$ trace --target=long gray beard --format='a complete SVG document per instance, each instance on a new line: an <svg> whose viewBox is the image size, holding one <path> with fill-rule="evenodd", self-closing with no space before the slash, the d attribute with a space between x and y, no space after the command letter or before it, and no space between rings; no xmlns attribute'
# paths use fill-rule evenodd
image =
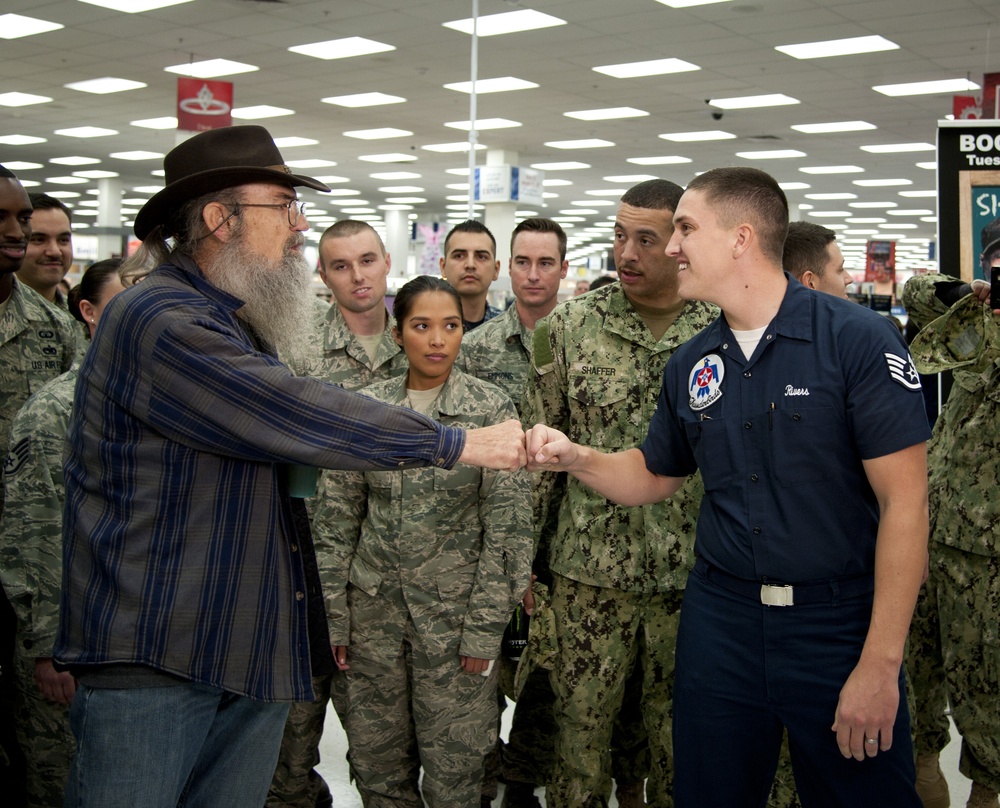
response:
<svg viewBox="0 0 1000 808"><path fill-rule="evenodd" d="M304 355L313 328L314 312L313 295L310 288L311 274L307 262L300 254L288 250L282 258L276 261L263 259L245 249L242 239L238 238L227 243L220 252L208 277L215 286L241 299L245 303L235 314L250 326L259 336L276 349L282 357Z"/></svg>

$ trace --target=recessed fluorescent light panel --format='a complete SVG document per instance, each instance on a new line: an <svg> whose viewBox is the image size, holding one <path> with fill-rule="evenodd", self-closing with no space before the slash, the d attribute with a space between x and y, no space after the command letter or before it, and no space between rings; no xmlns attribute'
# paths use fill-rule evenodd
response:
<svg viewBox="0 0 1000 808"><path fill-rule="evenodd" d="M981 89L979 85L967 79L948 79L942 80L872 86L873 90L884 95L895 97L899 97L928 94L947 93L955 93L973 91Z"/></svg>
<svg viewBox="0 0 1000 808"><path fill-rule="evenodd" d="M159 130L173 129L177 127L178 122L176 117L172 116L163 116L163 117L131 121L129 124L138 127Z"/></svg>
<svg viewBox="0 0 1000 808"><path fill-rule="evenodd" d="M523 123L503 118L485 118L475 120L475 127L477 131L481 131L506 128L514 128L522 126ZM446 122L444 126L465 131L470 131L472 127L470 121L454 121L452 122Z"/></svg>
<svg viewBox="0 0 1000 808"><path fill-rule="evenodd" d="M899 49L899 45L881 36L874 35L832 40L777 46L776 50L797 59L808 59L861 54Z"/></svg>
<svg viewBox="0 0 1000 808"><path fill-rule="evenodd" d="M81 156L68 156L64 157L56 157L49 160L50 163L62 165L74 165L78 166L83 165L93 165L101 162L100 159Z"/></svg>
<svg viewBox="0 0 1000 808"><path fill-rule="evenodd" d="M863 173L864 169L862 167L851 165L837 165L835 166L822 166L800 167L798 170L804 173L817 175L830 174Z"/></svg>
<svg viewBox="0 0 1000 808"><path fill-rule="evenodd" d="M319 141L314 139L294 136L274 138L274 144L280 148L292 148L313 145L317 145Z"/></svg>
<svg viewBox="0 0 1000 808"><path fill-rule="evenodd" d="M145 83L114 77L103 77L99 78L70 83L63 86L69 89L96 94L109 94L147 87Z"/></svg>
<svg viewBox="0 0 1000 808"><path fill-rule="evenodd" d="M137 161L153 159L160 159L164 157L163 153L140 150L133 150L135 151L116 152L108 154L110 157L120 159L132 161Z"/></svg>
<svg viewBox="0 0 1000 808"><path fill-rule="evenodd" d="M784 182L779 184L779 187L783 190L787 191L798 190L805 190L812 187L808 183L796 182Z"/></svg>
<svg viewBox="0 0 1000 808"><path fill-rule="evenodd" d="M346 131L342 133L344 136L353 138L367 140L384 139L414 135L412 131L389 127L371 129Z"/></svg>
<svg viewBox="0 0 1000 808"><path fill-rule="evenodd" d="M840 122L816 123L808 124L792 125L790 128L796 131L807 134L820 134L875 130L876 126L864 121L842 121Z"/></svg>
<svg viewBox="0 0 1000 808"><path fill-rule="evenodd" d="M349 108L358 108L406 102L405 98L378 92L369 92L322 98L321 102Z"/></svg>
<svg viewBox="0 0 1000 808"><path fill-rule="evenodd" d="M736 156L745 159L757 160L766 159L784 159L806 157L806 153L796 150L787 149L783 150L767 150L755 151L737 152Z"/></svg>
<svg viewBox="0 0 1000 808"><path fill-rule="evenodd" d="M631 158L627 158L627 162L639 165L666 165L691 163L692 159L681 156L671 155L665 156L639 157Z"/></svg>
<svg viewBox="0 0 1000 808"><path fill-rule="evenodd" d="M477 80L475 86L476 94L484 94L538 88L539 84L509 76ZM447 89L467 93L472 93L472 82L467 81L447 84L443 85Z"/></svg>
<svg viewBox="0 0 1000 808"><path fill-rule="evenodd" d="M0 106L11 107L18 107L50 102L54 99L53 98L27 93L18 92L14 92L0 93Z"/></svg>
<svg viewBox="0 0 1000 808"><path fill-rule="evenodd" d="M9 145L13 146L22 145L30 145L47 142L46 138L14 134L0 136L0 145Z"/></svg>
<svg viewBox="0 0 1000 808"><path fill-rule="evenodd" d="M889 187L911 185L912 181L908 179L897 178L899 179L886 179L856 180L852 183L862 187Z"/></svg>
<svg viewBox="0 0 1000 808"><path fill-rule="evenodd" d="M259 67L249 64L221 58L164 67L164 71L185 76L205 79L258 71Z"/></svg>
<svg viewBox="0 0 1000 808"><path fill-rule="evenodd" d="M78 0L86 4L130 14L143 12L192 2L192 0Z"/></svg>
<svg viewBox="0 0 1000 808"><path fill-rule="evenodd" d="M696 71L701 69L698 65L676 58L664 59L606 65L593 67L592 70L615 78L633 78Z"/></svg>
<svg viewBox="0 0 1000 808"><path fill-rule="evenodd" d="M934 151L936 147L932 144L928 143L919 142L917 143L908 143L888 144L861 146L860 149L869 153L886 154L927 151Z"/></svg>
<svg viewBox="0 0 1000 808"><path fill-rule="evenodd" d="M350 37L340 39L330 40L289 47L288 51L324 60L331 60L366 55L396 50L395 46L360 37Z"/></svg>
<svg viewBox="0 0 1000 808"><path fill-rule="evenodd" d="M387 153L383 154L361 155L357 159L367 162L380 163L389 163L410 162L418 160L416 155L400 153Z"/></svg>
<svg viewBox="0 0 1000 808"><path fill-rule="evenodd" d="M116 130L90 126L83 126L71 128L55 130L55 134L71 137L84 138L90 138L106 136L117 135L118 131Z"/></svg>
<svg viewBox="0 0 1000 808"><path fill-rule="evenodd" d="M258 105L242 108L234 108L231 112L232 117L241 120L255 120L290 115L294 114L294 110L268 105Z"/></svg>
<svg viewBox="0 0 1000 808"><path fill-rule="evenodd" d="M582 162L570 161L556 162L530 164L531 167L536 169L553 171L583 169L590 168L590 165Z"/></svg>
<svg viewBox="0 0 1000 808"><path fill-rule="evenodd" d="M613 120L648 116L650 113L646 111L629 107L617 107L610 108L583 110L567 112L563 113L564 116L579 120L590 121Z"/></svg>
<svg viewBox="0 0 1000 808"><path fill-rule="evenodd" d="M469 152L469 143L466 141L445 143L433 144L429 144L421 146L422 149L439 153L446 153ZM485 145L476 143L475 150L483 150L487 148Z"/></svg>
<svg viewBox="0 0 1000 808"><path fill-rule="evenodd" d="M800 104L798 99L782 94L766 94L762 95L714 99L709 100L709 105L717 108L730 110L738 109L761 108L775 106Z"/></svg>
<svg viewBox="0 0 1000 808"><path fill-rule="evenodd" d="M475 22L475 31L477 36L486 37L535 30L564 25L566 21L560 18L529 9L480 16ZM469 18L442 23L443 26L469 35L473 33L474 20Z"/></svg>
<svg viewBox="0 0 1000 808"><path fill-rule="evenodd" d="M9 40L38 34L64 28L62 24L16 14L9 13L0 15L0 38Z"/></svg>
<svg viewBox="0 0 1000 808"><path fill-rule="evenodd" d="M616 143L601 139L580 139L576 140L570 140L545 142L544 145L551 148L562 149L583 149L613 147Z"/></svg>
<svg viewBox="0 0 1000 808"><path fill-rule="evenodd" d="M677 9L694 7L706 5L711 5L724 2L729 2L732 0L655 0L658 2L669 7Z"/></svg>
<svg viewBox="0 0 1000 808"><path fill-rule="evenodd" d="M700 142L733 139L737 137L735 134L720 130L705 130L701 131L697 131L659 134L659 138L674 142Z"/></svg>

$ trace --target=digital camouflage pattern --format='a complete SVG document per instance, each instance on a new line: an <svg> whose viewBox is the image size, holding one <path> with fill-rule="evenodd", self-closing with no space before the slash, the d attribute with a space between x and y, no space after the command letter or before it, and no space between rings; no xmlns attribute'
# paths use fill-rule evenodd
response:
<svg viewBox="0 0 1000 808"><path fill-rule="evenodd" d="M714 320L719 311L708 303L690 302L658 343L616 283L561 304L535 327L533 346L533 368L521 407L523 423L543 423L562 431L573 441L603 450L618 451L639 446L645 436L660 393L663 368L674 350ZM548 510L558 508L558 533L549 553L552 572L590 585L643 593L683 589L693 561L694 526L703 489L699 475L692 477L677 494L663 502L641 507L624 507L613 504L570 476L562 494L551 495L551 475L545 475L536 495L536 525L545 524Z"/></svg>
<svg viewBox="0 0 1000 808"><path fill-rule="evenodd" d="M319 761L319 744L323 734L327 701L331 702L343 725L346 712L346 684L344 675L338 671L329 676L313 678L316 699L312 702L298 702L291 705L285 727L277 766L265 806L269 808L315 808L332 804L329 788L315 768ZM338 306L317 298L315 305L316 327L308 354L285 359L297 374L314 376L354 392L372 383L405 373L407 366L406 356L392 337L393 317L387 310L385 330L373 361L359 340L348 327ZM311 513L315 508L315 499L306 502ZM321 476L331 472L320 470Z"/></svg>
<svg viewBox="0 0 1000 808"><path fill-rule="evenodd" d="M459 464L455 468L328 474L323 478L313 517L315 544L326 597L331 643L348 646L348 732L353 766L361 794L391 787L404 801L414 791L417 766L424 764L424 797L430 805L473 805L478 802L484 755L495 741L496 668L490 676L461 678L459 655L496 660L503 631L529 580L532 545L530 483L527 473L484 470ZM499 389L454 370L436 400L431 416L450 426L477 427L501 422L515 415L513 405ZM427 688L412 698L415 730L399 711L399 696L394 694L403 664L413 684ZM405 376L366 387L363 393L392 404L406 404ZM435 756L429 730L453 724L446 737L451 763ZM352 729L384 727L361 742ZM403 758L394 772L386 772L384 759ZM354 705L364 705L364 721L356 721ZM437 793L448 783L452 793Z"/></svg>
<svg viewBox="0 0 1000 808"><path fill-rule="evenodd" d="M652 764L647 790L650 805L669 806L672 777L670 724L676 609L692 563L695 523L703 487L699 476L692 477L672 499L649 506L627 508L613 504L570 476L561 481L552 474L543 474L536 488L535 509L536 530L558 512L558 525L549 550L549 563L555 580L552 607L554 620L539 622L555 630L555 637L540 641L557 647L551 681L556 696L557 750L554 776L546 791L547 804L554 807L600 805L611 774L609 748L614 722L623 702L624 683L641 653L645 678L642 711L652 732L648 739ZM658 401L664 367L674 350L714 320L719 310L702 302L689 302L660 340L656 340L617 283L561 304L535 327L532 368L521 408L524 424L543 423L563 431L572 441L611 452L640 446ZM636 748L625 739L622 746Z"/></svg>
<svg viewBox="0 0 1000 808"><path fill-rule="evenodd" d="M912 278L904 289L904 303L926 324L911 347L916 364L923 373L971 356L974 362L955 370L953 388L937 422L928 449L931 561L932 579L938 604L941 646L954 721L963 739L960 770L972 779L1000 791L1000 557L1000 465L1000 341L982 313L987 306L967 296L948 309L934 295L934 284L959 280L938 274ZM980 332L986 337L978 347L971 345Z"/></svg>
<svg viewBox="0 0 1000 808"><path fill-rule="evenodd" d="M9 432L15 415L28 398L49 381L70 370L72 363L84 349L76 323L69 314L46 300L14 277L12 291L4 314L0 322L0 457L7 457ZM3 514L3 499L0 495L0 514Z"/></svg>
<svg viewBox="0 0 1000 808"><path fill-rule="evenodd" d="M64 788L76 744L70 728L68 706L48 701L38 692L34 678L35 658L50 657L58 626L62 563L62 512L65 499L62 458L79 365L69 371L51 381L27 401L15 417L10 432L10 449L5 466L3 483L6 494L6 508L0 523L0 579L18 620L15 641L15 727L26 761L28 804L31 808L54 808L62 805Z"/></svg>
<svg viewBox="0 0 1000 808"><path fill-rule="evenodd" d="M522 324L515 305L511 305L500 315L465 335L456 366L470 375L496 385L519 407L531 366L532 332Z"/></svg>
<svg viewBox="0 0 1000 808"><path fill-rule="evenodd" d="M382 380L404 373L407 368L406 356L393 338L391 331L395 323L391 314L386 311L386 324L382 339L373 359L369 358L364 346L348 327L337 304L330 305L317 298L316 311L316 325L307 355L286 357L285 360L297 375L312 376L353 391Z"/></svg>

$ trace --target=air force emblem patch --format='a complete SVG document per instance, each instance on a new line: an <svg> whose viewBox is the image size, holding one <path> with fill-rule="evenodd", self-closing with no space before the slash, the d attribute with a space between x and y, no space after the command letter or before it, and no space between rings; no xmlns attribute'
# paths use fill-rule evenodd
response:
<svg viewBox="0 0 1000 808"><path fill-rule="evenodd" d="M919 391L921 387L914 363L909 354L901 356L888 352L883 352L891 379L910 390Z"/></svg>
<svg viewBox="0 0 1000 808"><path fill-rule="evenodd" d="M722 358L716 354L711 354L702 358L695 364L690 373L688 387L690 408L695 412L709 407L721 398L722 394L721 385L724 375L724 366Z"/></svg>

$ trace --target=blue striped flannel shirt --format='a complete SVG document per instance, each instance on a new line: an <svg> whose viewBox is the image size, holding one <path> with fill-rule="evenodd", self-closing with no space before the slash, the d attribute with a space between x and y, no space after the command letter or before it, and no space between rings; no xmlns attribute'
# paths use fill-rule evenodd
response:
<svg viewBox="0 0 1000 808"><path fill-rule="evenodd" d="M387 406L312 378L296 376L250 336L235 314L242 301L208 284L194 262L176 254L141 283L115 298L104 313L80 374L69 433L65 469L64 565L60 625L54 653L57 662L80 672L95 664L138 664L267 702L312 699L302 551L294 537L287 486L287 463L356 470L434 465L451 468L464 448L464 432L440 425L408 409Z"/></svg>

